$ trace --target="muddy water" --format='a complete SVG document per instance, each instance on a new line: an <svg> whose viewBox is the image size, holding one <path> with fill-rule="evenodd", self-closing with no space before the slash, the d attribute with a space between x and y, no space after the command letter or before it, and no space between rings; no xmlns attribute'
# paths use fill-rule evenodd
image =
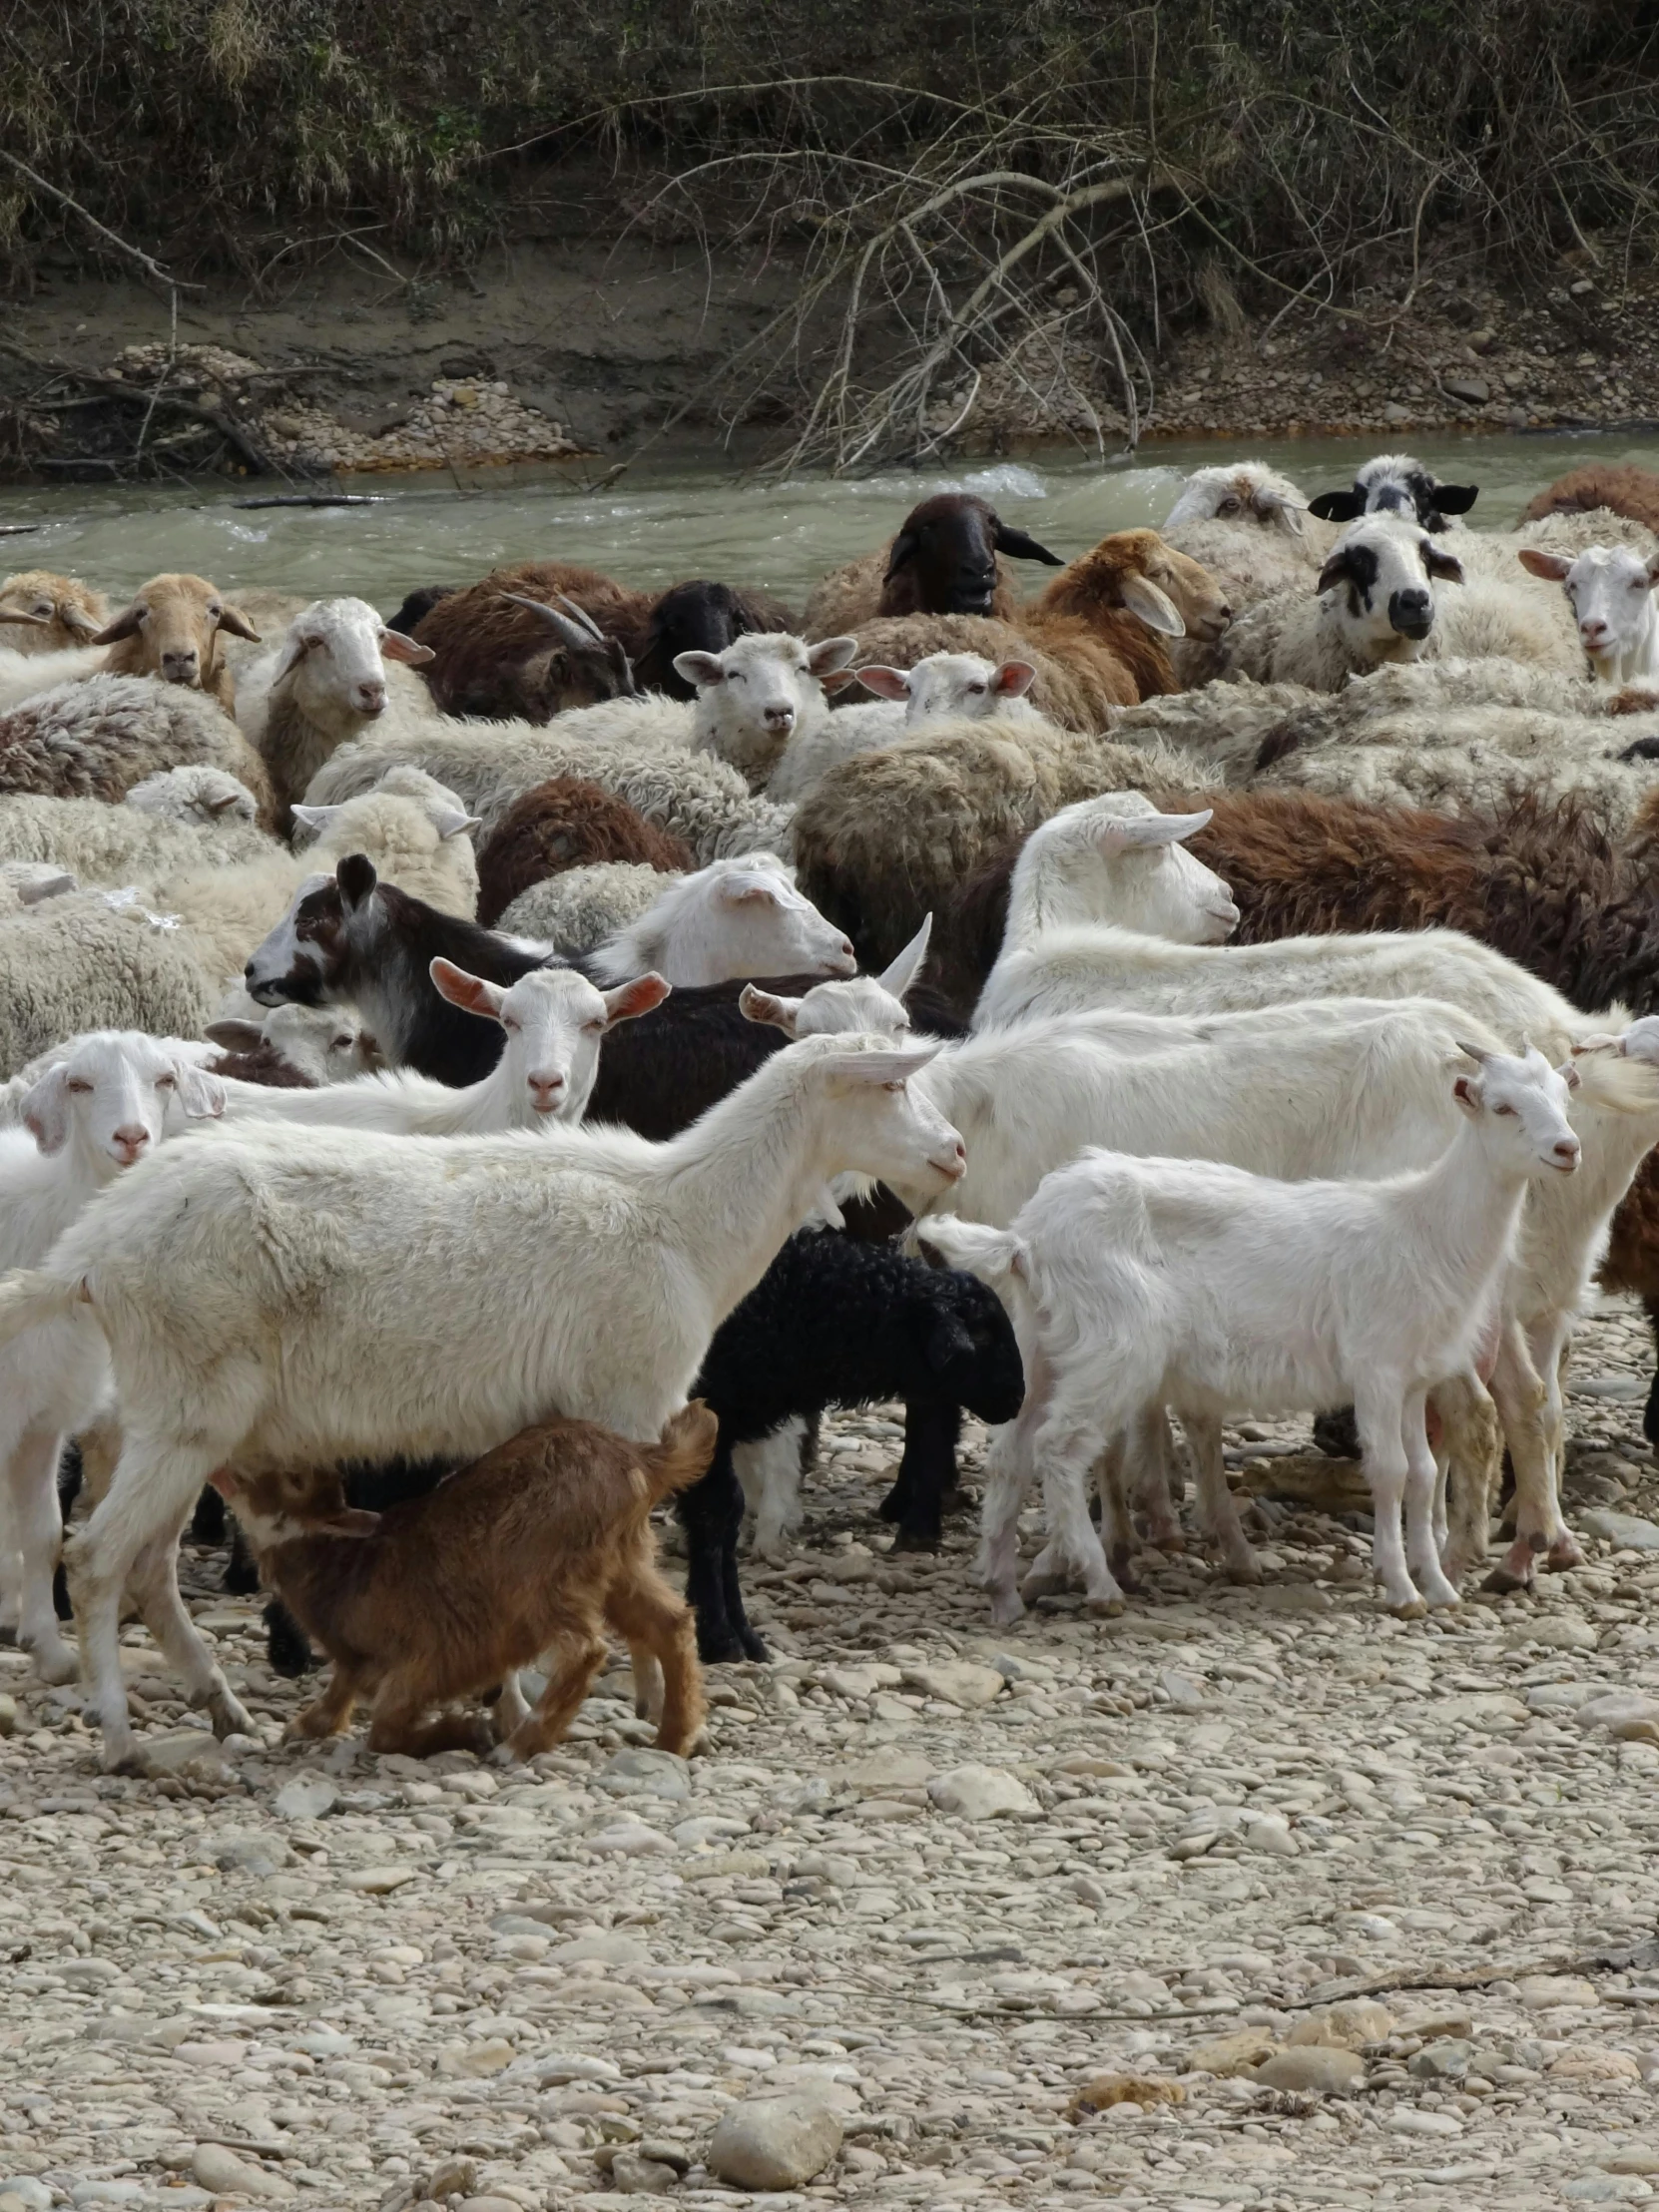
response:
<svg viewBox="0 0 1659 2212"><path fill-rule="evenodd" d="M1062 556L1073 557L1112 529L1162 521L1186 469L1243 451L1220 441L1145 446L1134 461L1107 465L1062 456L925 472L892 472L851 481L808 477L764 486L716 469L634 469L604 490L552 471L490 471L470 478L358 479L383 502L361 508L246 511L234 502L255 492L84 487L0 491L0 522L40 524L30 535L0 540L0 567L45 566L82 575L118 595L163 568L196 570L228 589L255 584L305 593L354 592L389 610L416 584L469 581L497 562L538 557L573 559L646 587L698 575L761 585L796 603L824 569L881 542L916 498L941 487L976 489ZM1593 460L1629 460L1659 469L1659 439L1612 435L1442 438L1414 441L1413 450L1444 479L1480 485L1473 527L1506 528L1530 495L1567 468ZM1311 440L1252 446L1250 452L1281 467L1309 493L1347 483L1376 442Z"/></svg>

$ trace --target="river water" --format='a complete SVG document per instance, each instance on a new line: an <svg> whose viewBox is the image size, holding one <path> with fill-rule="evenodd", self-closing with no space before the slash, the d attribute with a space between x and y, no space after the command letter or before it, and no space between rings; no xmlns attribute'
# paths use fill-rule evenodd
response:
<svg viewBox="0 0 1659 2212"><path fill-rule="evenodd" d="M600 490L578 474L542 469L356 479L383 503L352 508L246 511L235 504L268 487L73 487L0 491L0 522L39 524L32 534L0 539L0 570L35 565L83 576L117 598L162 569L202 572L228 591L257 584L309 595L352 592L389 611L417 584L468 582L499 562L551 557L578 561L645 588L697 575L764 587L797 605L825 569L881 543L917 499L940 488L975 489L1064 558L1074 557L1111 530L1163 520L1186 469L1248 452L1280 467L1309 494L1350 483L1356 465L1378 450L1377 441L1312 439L1244 446L1221 441L1146 445L1133 461L1106 464L1065 455L841 480L814 476L766 484L715 467L636 467ZM1508 528L1527 499L1564 470L1589 462L1630 460L1659 470L1659 439L1608 435L1419 437L1410 448L1444 480L1480 485L1472 527Z"/></svg>

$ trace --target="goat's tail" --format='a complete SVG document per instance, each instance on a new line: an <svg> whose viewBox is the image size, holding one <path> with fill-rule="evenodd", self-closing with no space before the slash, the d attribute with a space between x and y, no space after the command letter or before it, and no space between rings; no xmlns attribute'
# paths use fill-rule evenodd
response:
<svg viewBox="0 0 1659 2212"><path fill-rule="evenodd" d="M717 1443L718 1418L702 1399L693 1400L668 1422L657 1445L641 1453L641 1463L654 1506L669 1496L687 1488L707 1471Z"/></svg>
<svg viewBox="0 0 1659 2212"><path fill-rule="evenodd" d="M937 1255L949 1268L974 1275L1006 1301L1013 1278L1027 1275L1028 1255L1024 1241L1010 1231L996 1229L949 1214L923 1216L913 1224L906 1241L925 1254Z"/></svg>
<svg viewBox="0 0 1659 2212"><path fill-rule="evenodd" d="M80 1286L39 1270L24 1270L0 1278L0 1347L8 1344L34 1326L70 1315L83 1302Z"/></svg>

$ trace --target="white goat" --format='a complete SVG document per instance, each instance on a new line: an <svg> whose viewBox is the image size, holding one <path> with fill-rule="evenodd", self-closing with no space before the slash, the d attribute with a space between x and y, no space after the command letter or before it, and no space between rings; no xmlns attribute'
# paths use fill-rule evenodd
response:
<svg viewBox="0 0 1659 2212"><path fill-rule="evenodd" d="M25 1128L0 1130L0 1267L19 1268L39 1262L92 1196L193 1117L219 1114L224 1100L219 1084L166 1042L135 1032L95 1032L82 1037L30 1086L20 1105ZM66 1434L94 1423L105 1407L109 1372L102 1337L86 1317L70 1312L0 1352L0 1611L47 1681L66 1682L76 1673L75 1656L59 1632L51 1595L62 1529L55 1475Z"/></svg>
<svg viewBox="0 0 1659 2212"><path fill-rule="evenodd" d="M1576 621L1579 640L1596 683L1610 687L1659 682L1659 609L1654 600L1654 586L1659 583L1659 560L1651 561L1627 546L1607 547L1597 545L1571 557L1530 547L1520 548L1517 558L1532 576L1561 583Z"/></svg>
<svg viewBox="0 0 1659 2212"><path fill-rule="evenodd" d="M930 1055L855 1036L789 1045L677 1140L657 1146L614 1128L431 1141L344 1130L291 1131L253 1123L169 1152L93 1204L40 1269L0 1283L0 1344L84 1310L104 1333L120 1392L124 1442L109 1492L68 1554L85 1661L112 1765L135 1756L117 1640L120 1594L129 1585L190 1691L225 1734L250 1724L177 1598L176 1537L200 1484L215 1467L313 1464L360 1452L474 1457L555 1406L638 1439L655 1437L694 1380L716 1327L755 1283L831 1177L854 1171L934 1192L963 1172L960 1139L906 1084Z"/></svg>
<svg viewBox="0 0 1659 2212"><path fill-rule="evenodd" d="M808 796L831 769L856 754L885 747L925 726L949 719L975 721L993 718L1016 725L1043 723L1025 697L1037 673L1029 662L1011 659L994 664L975 654L942 652L924 657L907 671L875 664L856 671L858 681L875 696L874 700L841 708L793 736L767 783L768 798L797 804Z"/></svg>
<svg viewBox="0 0 1659 2212"><path fill-rule="evenodd" d="M570 967L538 968L505 987L469 974L442 957L430 962L431 983L447 1001L499 1024L507 1036L502 1055L488 1076L469 1086L453 1088L407 1069L390 1070L310 1090L276 1089L222 1077L229 1117L239 1122L255 1117L310 1127L343 1127L431 1137L493 1134L512 1129L544 1130L581 1121L597 1077L602 1037L618 1023L650 1011L668 995L669 986L660 975L646 974L605 993Z"/></svg>
<svg viewBox="0 0 1659 2212"><path fill-rule="evenodd" d="M1217 1163L1135 1158L1099 1149L1048 1178L1007 1232L930 1222L923 1241L1007 1291L1025 1365L1028 1393L1018 1418L998 1436L985 1505L980 1571L1005 1618L1016 1605L1017 1516L1027 1482L1039 1475L1060 1549L1082 1568L1091 1603L1107 1609L1123 1602L1084 1505L1089 1470L1148 1401L1161 1398L1215 1433L1228 1410L1278 1411L1355 1404L1375 1511L1374 1564L1390 1608L1411 1615L1458 1599L1440 1566L1434 1519L1436 1471L1423 1416L1431 1386L1469 1374L1493 1310L1529 1183L1576 1169L1581 1145L1566 1117L1567 1081L1532 1049L1522 1059L1478 1051L1479 1072L1449 1086L1466 1124L1431 1168L1382 1181L1273 1182Z"/></svg>
<svg viewBox="0 0 1659 2212"><path fill-rule="evenodd" d="M748 1019L778 1027L793 1040L817 1034L879 1033L895 1040L908 1034L912 1023L902 1001L919 973L931 938L932 914L927 914L916 934L879 976L859 976L818 985L800 997L785 997L763 991L751 983L740 995L740 1009Z"/></svg>
<svg viewBox="0 0 1659 2212"><path fill-rule="evenodd" d="M852 944L796 888L793 870L773 853L718 860L691 875L666 879L662 893L645 912L584 957L583 965L599 982L612 984L654 968L676 986L699 986L751 975L814 973L853 975L856 965Z"/></svg>
<svg viewBox="0 0 1659 2212"><path fill-rule="evenodd" d="M264 1045L313 1085L339 1084L378 1070L382 1064L376 1042L354 1017L342 1009L286 1003L266 1010L259 1021L237 1017L220 1018L205 1025L204 1037L226 1052L253 1052Z"/></svg>

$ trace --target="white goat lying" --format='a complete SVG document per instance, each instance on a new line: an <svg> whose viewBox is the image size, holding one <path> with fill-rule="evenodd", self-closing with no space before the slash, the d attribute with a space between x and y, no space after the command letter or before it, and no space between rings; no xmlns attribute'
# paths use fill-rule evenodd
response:
<svg viewBox="0 0 1659 2212"><path fill-rule="evenodd" d="M664 888L649 908L585 957L585 965L598 981L612 984L654 968L673 984L689 988L751 975L824 973L850 976L857 967L852 945L795 885L794 870L774 853L756 853L714 861L700 871L677 878L663 878Z"/></svg>
<svg viewBox="0 0 1659 2212"><path fill-rule="evenodd" d="M694 1380L716 1327L753 1286L831 1177L853 1171L935 1191L962 1173L960 1139L906 1084L929 1055L854 1036L789 1045L677 1140L657 1146L613 1128L430 1141L348 1130L291 1131L254 1122L170 1152L102 1196L37 1270L0 1283L0 1345L72 1316L92 1318L107 1340L122 1406L123 1448L107 1495L68 1552L71 1584L109 1763L135 1756L117 1640L120 1597L130 1587L173 1664L225 1734L250 1724L177 1598L176 1538L201 1483L215 1467L329 1463L351 1453L475 1456L556 1406L635 1438L655 1437Z"/></svg>
<svg viewBox="0 0 1659 2212"><path fill-rule="evenodd" d="M82 1037L30 1086L20 1105L26 1128L0 1130L0 1268L28 1267L41 1260L91 1197L195 1116L217 1115L224 1105L221 1086L169 1043L134 1032L95 1032ZM0 1352L0 1613L49 1682L70 1681L76 1670L75 1656L60 1634L51 1597L62 1529L55 1475L66 1434L94 1423L105 1407L109 1372L102 1339L87 1317L70 1312Z"/></svg>
<svg viewBox="0 0 1659 2212"><path fill-rule="evenodd" d="M1629 547L1593 546L1573 557L1529 547L1519 549L1518 560L1534 577L1561 582L1577 624L1578 635L1595 682L1611 688L1659 682L1659 608L1655 605L1654 588L1659 582L1659 561L1650 561Z"/></svg>
<svg viewBox="0 0 1659 2212"><path fill-rule="evenodd" d="M1451 1085L1467 1122L1433 1167L1382 1181L1279 1183L1217 1164L1091 1152L1047 1179L1008 1231L931 1221L922 1236L953 1265L970 1267L1008 1296L1027 1376L1027 1395L1019 1417L999 1434L986 1495L980 1570L1003 1620L1019 1610L1014 1584L1018 1512L1027 1483L1038 1476L1061 1552L1082 1569L1091 1605L1112 1609L1123 1601L1085 1507L1091 1467L1148 1401L1163 1400L1213 1430L1227 1411L1278 1412L1355 1403L1375 1510L1374 1564L1390 1608L1410 1615L1457 1599L1440 1566L1434 1521L1435 1464L1423 1423L1427 1389L1470 1369L1488 1329L1529 1182L1576 1169L1581 1146L1566 1118L1567 1081L1535 1050L1522 1060L1478 1051L1479 1073Z"/></svg>

